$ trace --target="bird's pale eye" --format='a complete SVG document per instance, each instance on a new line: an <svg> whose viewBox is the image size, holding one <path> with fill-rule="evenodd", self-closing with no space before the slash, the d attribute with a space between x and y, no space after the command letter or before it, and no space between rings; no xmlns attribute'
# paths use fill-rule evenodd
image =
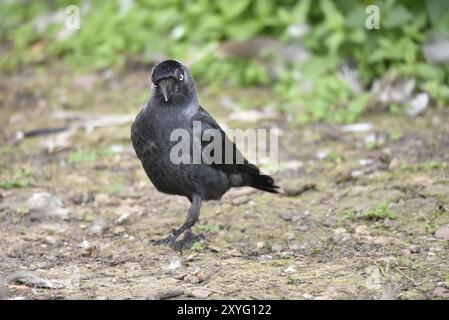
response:
<svg viewBox="0 0 449 320"><path fill-rule="evenodd" d="M184 77L183 74L180 74L178 78L180 80L178 81L183 81Z"/></svg>

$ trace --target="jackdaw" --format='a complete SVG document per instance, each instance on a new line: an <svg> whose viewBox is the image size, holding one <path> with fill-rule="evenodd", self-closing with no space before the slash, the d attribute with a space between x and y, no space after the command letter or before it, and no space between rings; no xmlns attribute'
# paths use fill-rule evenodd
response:
<svg viewBox="0 0 449 320"><path fill-rule="evenodd" d="M168 194L185 196L190 200L191 205L188 211L186 222L163 239L148 241L153 245L168 244L174 249L193 241L191 229L199 218L201 204L203 200L218 200L231 188L236 187L249 186L272 193L278 193L278 187L274 183L273 178L260 172L259 168L247 161L209 113L198 104L195 83L188 68L180 62L172 60L167 60L160 63L153 68L151 79L151 95L147 103L137 116L131 128L131 138L133 147L147 175L158 191ZM173 157L180 155L172 150L179 141L173 138L172 133L180 129L189 134L192 138L186 148L182 150L184 159L191 161L178 161ZM214 139L220 139L221 150L213 150L208 155L203 151L210 142L201 140L201 136L211 129L220 136L213 135ZM195 148L195 143L200 146L201 158L199 163L193 161ZM183 233L183 240L175 241ZM195 128L195 124L200 124L199 130Z"/></svg>

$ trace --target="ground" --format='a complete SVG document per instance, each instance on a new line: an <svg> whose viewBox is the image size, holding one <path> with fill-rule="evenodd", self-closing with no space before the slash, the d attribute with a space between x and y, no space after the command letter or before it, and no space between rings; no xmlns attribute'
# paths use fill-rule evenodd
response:
<svg viewBox="0 0 449 320"><path fill-rule="evenodd" d="M10 298L53 299L150 299L158 298L307 299L449 299L448 241L445 226L449 225L449 110L430 110L416 118L374 112L359 121L374 125L371 131L343 132L340 125L320 124L296 125L273 113L259 112L261 119L255 122L245 118L245 112L233 117L232 105L242 97L267 97L263 89L225 90L217 94L199 85L199 95L202 105L227 127L277 127L281 129L279 140L279 171L274 177L285 193L276 195L245 189L232 190L220 201L206 203L194 232L205 236L189 250L177 253L166 247L147 246L148 239L162 237L184 221L189 204L186 199L158 193L145 175L130 145L130 121L148 96L148 70L132 70L122 73L77 74L62 65L25 70L0 80L0 235L0 278L22 271L31 272L36 276L34 285L24 280L9 282ZM87 121L107 115L125 114L122 125L107 125L88 131L83 127ZM53 127L67 127L76 124L80 126L72 132L21 138L17 132ZM29 199L41 191L63 200L42 210L30 209Z"/></svg>

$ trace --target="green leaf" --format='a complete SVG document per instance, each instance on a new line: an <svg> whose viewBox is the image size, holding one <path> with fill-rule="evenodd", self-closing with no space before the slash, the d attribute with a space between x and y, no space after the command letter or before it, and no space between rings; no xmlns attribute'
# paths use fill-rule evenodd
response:
<svg viewBox="0 0 449 320"><path fill-rule="evenodd" d="M216 2L221 13L228 19L233 18L239 15L247 8L251 1L249 0L230 1L224 0L218 0Z"/></svg>
<svg viewBox="0 0 449 320"><path fill-rule="evenodd" d="M396 6L390 10L384 10L385 16L386 17L381 16L381 27L389 28L393 28L399 26L400 26L413 19L413 15L404 7L401 5L397 5L399 6Z"/></svg>

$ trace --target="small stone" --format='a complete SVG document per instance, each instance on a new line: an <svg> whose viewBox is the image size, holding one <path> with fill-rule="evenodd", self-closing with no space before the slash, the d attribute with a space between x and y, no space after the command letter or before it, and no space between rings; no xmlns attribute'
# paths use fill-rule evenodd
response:
<svg viewBox="0 0 449 320"><path fill-rule="evenodd" d="M310 294L306 293L303 293L302 296L304 300L313 300L314 298L314 296Z"/></svg>
<svg viewBox="0 0 449 320"><path fill-rule="evenodd" d="M59 197L47 192L34 193L27 201L27 206L31 214L46 215L46 216L59 218L64 220L69 218L70 210L64 208L63 201Z"/></svg>
<svg viewBox="0 0 449 320"><path fill-rule="evenodd" d="M150 293L148 297L146 298L149 300L160 300L174 298L180 296L184 294L184 289L179 287L174 287L176 288L172 288L165 290L164 290L154 293Z"/></svg>
<svg viewBox="0 0 449 320"><path fill-rule="evenodd" d="M121 225L119 224L123 224L125 223L129 220L130 214L129 212L123 212L116 221L116 224Z"/></svg>
<svg viewBox="0 0 449 320"><path fill-rule="evenodd" d="M59 241L56 237L52 236L46 236L44 239L44 241L48 244L53 246L56 245Z"/></svg>
<svg viewBox="0 0 449 320"><path fill-rule="evenodd" d="M99 235L103 234L105 227L106 229L106 224L105 220L101 219L98 219L93 221L88 230L88 234L91 235Z"/></svg>
<svg viewBox="0 0 449 320"><path fill-rule="evenodd" d="M410 248L409 246L411 253L419 253L421 250L419 246L415 245L410 245Z"/></svg>
<svg viewBox="0 0 449 320"><path fill-rule="evenodd" d="M420 114L426 109L429 104L430 99L428 94L424 92L417 94L410 102L410 106L408 107L406 111L407 115L412 116L416 116Z"/></svg>
<svg viewBox="0 0 449 320"><path fill-rule="evenodd" d="M443 287L436 287L433 292L433 295L445 298L448 298L449 296L449 290Z"/></svg>
<svg viewBox="0 0 449 320"><path fill-rule="evenodd" d="M439 228L435 231L435 237L441 239L449 240L449 228L448 226L444 226Z"/></svg>
<svg viewBox="0 0 449 320"><path fill-rule="evenodd" d="M316 184L312 182L292 181L294 182L286 182L283 186L285 196L289 196L293 197L298 196L307 191L316 189Z"/></svg>
<svg viewBox="0 0 449 320"><path fill-rule="evenodd" d="M347 230L345 228L341 227L334 229L334 233L337 234L343 234L347 233Z"/></svg>
<svg viewBox="0 0 449 320"><path fill-rule="evenodd" d="M281 212L279 215L280 218L285 221L291 221L293 216L294 215L290 212Z"/></svg>
<svg viewBox="0 0 449 320"><path fill-rule="evenodd" d="M363 166L368 166L374 163L374 160L372 159L360 159L359 162L360 165Z"/></svg>
<svg viewBox="0 0 449 320"><path fill-rule="evenodd" d="M411 254L411 250L409 249L404 249L400 250L401 255L404 256L410 256Z"/></svg>
<svg viewBox="0 0 449 320"><path fill-rule="evenodd" d="M187 275L184 279L187 283L196 284L200 283L200 282L199 278L195 275Z"/></svg>
<svg viewBox="0 0 449 320"><path fill-rule="evenodd" d="M424 187L424 188L427 187L431 186L433 183L434 182L430 179L425 177L417 177L413 179L412 184L413 186Z"/></svg>
<svg viewBox="0 0 449 320"><path fill-rule="evenodd" d="M294 251L301 252L302 252L307 249L306 248L305 246L299 243L295 243L291 245L290 244L290 249Z"/></svg>
<svg viewBox="0 0 449 320"><path fill-rule="evenodd" d="M294 266L290 265L290 266L283 270L283 272L288 273L293 273L297 272L297 270Z"/></svg>
<svg viewBox="0 0 449 320"><path fill-rule="evenodd" d="M397 226L396 222L387 218L383 221L383 225L385 228L392 229L396 227Z"/></svg>
<svg viewBox="0 0 449 320"><path fill-rule="evenodd" d="M283 248L282 245L275 243L274 243L271 248L271 251L275 253L281 252Z"/></svg>
<svg viewBox="0 0 449 320"><path fill-rule="evenodd" d="M115 233L113 234L119 234L125 232L126 229L122 226L117 226L118 227L115 227L113 232Z"/></svg>
<svg viewBox="0 0 449 320"><path fill-rule="evenodd" d="M95 203L101 206L108 204L110 202L110 198L109 195L101 193L100 193L95 196Z"/></svg>
<svg viewBox="0 0 449 320"><path fill-rule="evenodd" d="M199 281L199 282L203 282L209 279L210 275L202 271L201 271L196 274L196 275Z"/></svg>
<svg viewBox="0 0 449 320"><path fill-rule="evenodd" d="M89 241L85 240L83 240L79 245L78 244L79 248L86 250L87 250L92 247L91 246L91 245Z"/></svg>
<svg viewBox="0 0 449 320"><path fill-rule="evenodd" d="M250 201L249 197L245 196L240 196L242 197L233 198L231 201L232 204L236 206L242 205L248 203Z"/></svg>
<svg viewBox="0 0 449 320"><path fill-rule="evenodd" d="M44 262L38 262L36 265L38 270L39 269L48 269L52 267L51 263L50 263L47 261L42 261Z"/></svg>
<svg viewBox="0 0 449 320"><path fill-rule="evenodd" d="M175 270L181 267L181 261L179 257L175 257L175 258L170 259L169 264L167 268L170 270Z"/></svg>
<svg viewBox="0 0 449 320"><path fill-rule="evenodd" d="M291 170L296 171L300 169L300 168L304 166L304 164L303 162L298 160L293 160L295 161L289 161L284 164L284 168L287 170Z"/></svg>
<svg viewBox="0 0 449 320"><path fill-rule="evenodd" d="M259 241L261 242L257 242L256 247L257 245L257 248L261 249L265 247L265 242Z"/></svg>
<svg viewBox="0 0 449 320"><path fill-rule="evenodd" d="M343 132L364 132L373 130L373 125L370 123L359 123L357 124L346 125L341 128L342 133Z"/></svg>
<svg viewBox="0 0 449 320"><path fill-rule="evenodd" d="M205 299L211 295L212 293L212 292L206 289L193 289L188 295L195 298L200 299Z"/></svg>
<svg viewBox="0 0 449 320"><path fill-rule="evenodd" d="M397 158L393 158L389 165L388 169L390 170L394 170L400 167L401 165L401 161Z"/></svg>
<svg viewBox="0 0 449 320"><path fill-rule="evenodd" d="M367 226L365 225L360 225L356 227L355 228L355 233L360 234L369 234L370 232Z"/></svg>
<svg viewBox="0 0 449 320"><path fill-rule="evenodd" d="M321 150L323 151L318 151L316 155L316 157L320 160L326 159L328 157L329 153L328 151L325 151Z"/></svg>
<svg viewBox="0 0 449 320"><path fill-rule="evenodd" d="M292 232L287 232L286 234L285 232L285 237L287 240L291 240L295 239L295 234Z"/></svg>

